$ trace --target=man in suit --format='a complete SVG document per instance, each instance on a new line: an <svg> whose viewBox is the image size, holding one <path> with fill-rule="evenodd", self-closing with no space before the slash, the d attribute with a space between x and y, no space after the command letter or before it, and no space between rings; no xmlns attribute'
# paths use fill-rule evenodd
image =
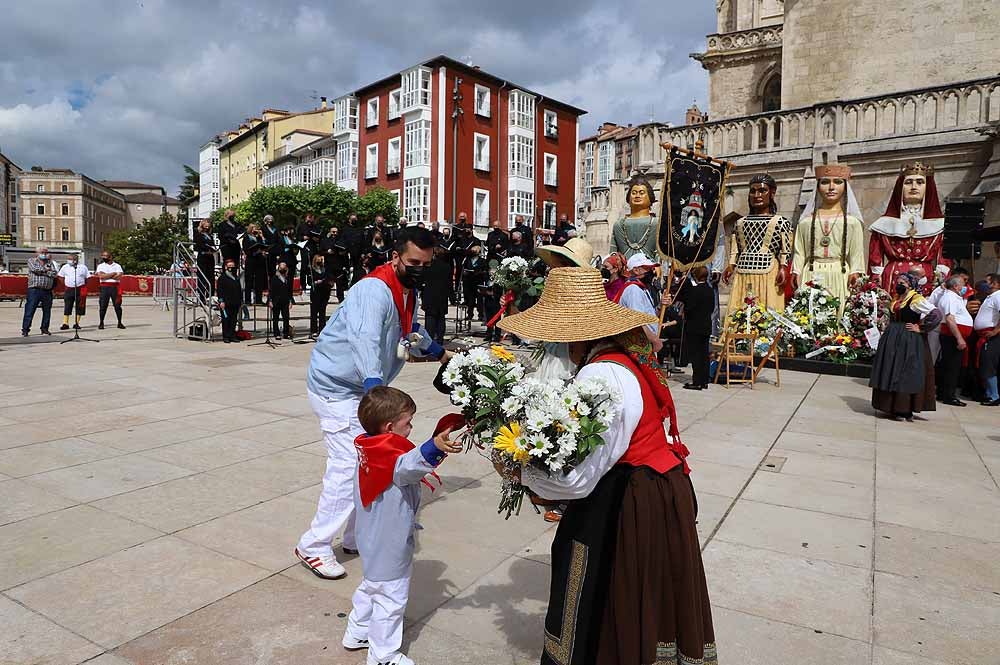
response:
<svg viewBox="0 0 1000 665"><path fill-rule="evenodd" d="M348 219L346 224L343 229L343 241L348 250L350 259L351 271L351 277L350 284L353 285L365 275L362 264L367 245L365 243L365 230L358 226L358 219L356 214L351 214Z"/></svg>
<svg viewBox="0 0 1000 665"><path fill-rule="evenodd" d="M510 244L510 239L507 233L501 226L500 221L494 221L492 225L492 229L487 236L486 242L487 254L487 259L500 259L505 257Z"/></svg>
<svg viewBox="0 0 1000 665"><path fill-rule="evenodd" d="M272 215L268 214L263 217L263 225L261 230L266 251L266 270L265 274L268 278L275 273L278 257L283 243L280 232L275 223Z"/></svg>
<svg viewBox="0 0 1000 665"><path fill-rule="evenodd" d="M231 259L226 259L223 271L217 281L217 294L219 298L219 305L222 316L222 327L223 339L224 343L240 342L241 340L235 336L242 302L242 293L237 264Z"/></svg>
<svg viewBox="0 0 1000 665"><path fill-rule="evenodd" d="M290 315L290 307L292 299L292 281L288 264L282 261L278 264L276 274L271 277L268 302L268 306L271 311L274 338L280 339L282 335L291 340ZM283 322L283 328L279 332L279 316Z"/></svg>
<svg viewBox="0 0 1000 665"><path fill-rule="evenodd" d="M518 215L516 218L516 225L512 231L520 233L523 241L532 253L534 249L534 238L532 225L530 221L526 221L523 216Z"/></svg>
<svg viewBox="0 0 1000 665"><path fill-rule="evenodd" d="M348 287L350 264L349 250L340 236L340 229L336 226L331 226L327 236L321 240L319 250L325 259L325 265L331 281L335 287L338 303L343 302L344 298L344 293Z"/></svg>
<svg viewBox="0 0 1000 665"><path fill-rule="evenodd" d="M225 212L225 219L219 226L218 233L220 244L220 251L224 261L231 259L240 264L241 247L238 236L242 230L235 221L235 211L230 209Z"/></svg>
<svg viewBox="0 0 1000 665"><path fill-rule="evenodd" d="M304 281L303 289L307 283L311 286L312 283L311 264L313 256L317 253L321 236L321 230L316 221L315 216L312 212L306 214L304 222L299 225L296 230L296 242L305 241L305 245L300 253L300 268L299 273Z"/></svg>
<svg viewBox="0 0 1000 665"><path fill-rule="evenodd" d="M702 266L693 269L689 280L680 290L676 298L677 302L682 303L684 320L682 337L683 355L691 361L693 373L692 381L684 385L684 389L697 390L707 389L709 382L709 347L712 330L712 318L715 306L714 292L708 281L708 267Z"/></svg>

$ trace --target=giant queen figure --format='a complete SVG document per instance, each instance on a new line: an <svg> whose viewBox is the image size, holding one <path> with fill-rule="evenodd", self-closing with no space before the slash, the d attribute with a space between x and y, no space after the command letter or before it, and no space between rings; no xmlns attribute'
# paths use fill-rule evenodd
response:
<svg viewBox="0 0 1000 665"><path fill-rule="evenodd" d="M849 286L866 271L863 222L861 211L850 185L851 168L844 165L822 165L816 167L816 196L805 208L796 229L793 258L793 287L797 289L807 282L812 281L823 287L840 300L840 309L838 316L842 314L849 292Z"/></svg>
<svg viewBox="0 0 1000 665"><path fill-rule="evenodd" d="M930 279L935 270L941 272L944 223L932 167L918 162L903 167L897 179L885 215L872 224L868 256L868 269L871 274L880 278L883 288L891 292L899 274L904 273L914 266L922 266L929 281L916 289L927 295L934 285Z"/></svg>
<svg viewBox="0 0 1000 665"><path fill-rule="evenodd" d="M657 219L651 208L655 198L651 184L641 177L635 177L628 184L626 199L630 211L625 217L614 224L611 236L611 252L621 252L627 259L639 252L655 260L658 255L657 244Z"/></svg>

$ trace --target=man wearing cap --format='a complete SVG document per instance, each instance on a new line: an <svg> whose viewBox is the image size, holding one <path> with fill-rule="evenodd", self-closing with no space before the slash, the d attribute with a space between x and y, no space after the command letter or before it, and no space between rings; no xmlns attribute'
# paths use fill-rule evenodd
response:
<svg viewBox="0 0 1000 665"><path fill-rule="evenodd" d="M650 290L655 274L655 269L658 264L641 252L632 255L628 260L627 265L628 279L625 287L619 295L617 302L623 306L653 316L658 316ZM651 324L643 327L644 332L651 343L655 352L659 351L662 345L657 324Z"/></svg>

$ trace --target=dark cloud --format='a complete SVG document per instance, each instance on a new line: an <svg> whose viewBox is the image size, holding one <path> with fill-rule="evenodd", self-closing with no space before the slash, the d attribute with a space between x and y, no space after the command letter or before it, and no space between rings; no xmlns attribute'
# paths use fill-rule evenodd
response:
<svg viewBox="0 0 1000 665"><path fill-rule="evenodd" d="M707 76L687 55L702 48L715 23L713 3L676 0L620 3L579 0L415 0L401 4L369 0L300 4L253 0L114 0L91 2L6 3L0 36L0 149L21 165L67 166L99 178L148 180L174 189L181 179L181 163L196 164L198 147L211 135L231 127L268 106L297 110L314 106L313 95L333 97L440 53L462 60L470 59L490 72L591 111L583 120L581 133L590 132L601 122L679 121L692 99L706 100Z"/></svg>

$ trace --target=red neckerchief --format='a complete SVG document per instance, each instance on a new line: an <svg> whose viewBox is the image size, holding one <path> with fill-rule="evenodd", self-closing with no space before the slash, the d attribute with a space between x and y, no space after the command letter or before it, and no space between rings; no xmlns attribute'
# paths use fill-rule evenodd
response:
<svg viewBox="0 0 1000 665"><path fill-rule="evenodd" d="M385 263L370 272L366 277L378 279L384 282L390 289L399 316L401 331L401 337L406 337L411 331L416 298L412 292L407 300L404 307L403 287L391 263Z"/></svg>
<svg viewBox="0 0 1000 665"><path fill-rule="evenodd" d="M415 448L414 444L400 435L392 433L371 436L363 434L354 439L359 461L358 474L360 495L364 508L368 506L392 484L397 458Z"/></svg>

